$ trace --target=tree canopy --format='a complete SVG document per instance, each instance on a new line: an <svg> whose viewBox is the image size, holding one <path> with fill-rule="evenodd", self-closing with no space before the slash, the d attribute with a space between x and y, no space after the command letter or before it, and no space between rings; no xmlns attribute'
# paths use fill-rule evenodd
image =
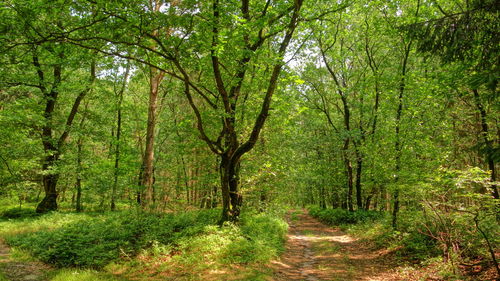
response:
<svg viewBox="0 0 500 281"><path fill-rule="evenodd" d="M0 143L0 197L23 204L35 204L38 214L61 209L112 211L137 208L147 212L175 212L188 209L220 209L218 223L238 222L245 210L267 211L288 206L317 205L322 209L387 212L394 231L405 226L408 212L418 212L424 217L433 212L453 212L447 206L470 214L498 207L498 162L500 158L499 87L499 0L407 1L243 0L239 1L155 0L112 1L98 0L25 1L5 0L0 6Z"/></svg>

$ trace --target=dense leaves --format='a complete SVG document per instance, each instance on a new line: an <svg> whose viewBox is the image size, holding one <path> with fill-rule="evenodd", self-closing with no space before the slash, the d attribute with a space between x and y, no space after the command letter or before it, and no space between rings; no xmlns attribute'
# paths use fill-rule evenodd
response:
<svg viewBox="0 0 500 281"><path fill-rule="evenodd" d="M282 214L282 208L311 206L310 213L329 224L385 225L383 237L406 244L408 253L423 258L440 252L446 260L496 259L498 230L498 165L500 146L498 86L499 44L499 0L419 1L330 1L317 0L253 1L140 0L128 1L34 1L8 0L0 6L0 205L3 219L45 222L45 217L31 217L36 206L39 213L51 210L86 212L123 211L127 213L101 215L39 232L11 236L10 243L26 249L31 244L34 255L60 266L74 265L100 267L118 258L141 254L142 249L155 249L147 255L171 256L171 245L185 250L184 263L198 261L197 250L212 258L233 263L267 260L282 248L285 227L279 219L249 213ZM212 225L217 216L221 227L226 220L237 223L219 229ZM194 214L192 209L211 209ZM387 213L393 214L390 228ZM144 213L130 212L139 207Z"/></svg>

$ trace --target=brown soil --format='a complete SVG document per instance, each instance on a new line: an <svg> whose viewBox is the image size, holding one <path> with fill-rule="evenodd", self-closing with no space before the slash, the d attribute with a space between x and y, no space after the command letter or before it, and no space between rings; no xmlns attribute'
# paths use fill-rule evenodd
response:
<svg viewBox="0 0 500 281"><path fill-rule="evenodd" d="M11 252L9 247L0 239L0 272L3 273L8 280L17 281L45 281L45 273L52 269L50 267L42 263L38 262L24 262L14 261L11 256Z"/></svg>
<svg viewBox="0 0 500 281"><path fill-rule="evenodd" d="M388 251L376 250L371 246L347 235L339 229L327 226L307 214L303 213L298 215L296 219L290 221L290 228L285 252L279 261L274 261L273 266L276 272L274 280L304 280L308 281L325 280L406 280L395 275L393 268L397 267L395 259Z"/></svg>

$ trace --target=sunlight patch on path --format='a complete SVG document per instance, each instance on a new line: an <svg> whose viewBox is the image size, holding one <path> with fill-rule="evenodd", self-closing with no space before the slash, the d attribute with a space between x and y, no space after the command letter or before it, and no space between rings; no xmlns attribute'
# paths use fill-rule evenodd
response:
<svg viewBox="0 0 500 281"><path fill-rule="evenodd" d="M309 242L326 241L342 243L351 243L357 240L347 235L326 236L322 236L302 235L288 235L289 239L302 240L308 241Z"/></svg>

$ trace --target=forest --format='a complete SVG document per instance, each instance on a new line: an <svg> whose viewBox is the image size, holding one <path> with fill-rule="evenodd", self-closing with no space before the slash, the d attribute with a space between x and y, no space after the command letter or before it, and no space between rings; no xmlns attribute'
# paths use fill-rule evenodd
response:
<svg viewBox="0 0 500 281"><path fill-rule="evenodd" d="M500 280L500 203L499 199L500 121L499 82L500 72L500 0L36 0L2 0L0 8L0 281L255 280Z"/></svg>

